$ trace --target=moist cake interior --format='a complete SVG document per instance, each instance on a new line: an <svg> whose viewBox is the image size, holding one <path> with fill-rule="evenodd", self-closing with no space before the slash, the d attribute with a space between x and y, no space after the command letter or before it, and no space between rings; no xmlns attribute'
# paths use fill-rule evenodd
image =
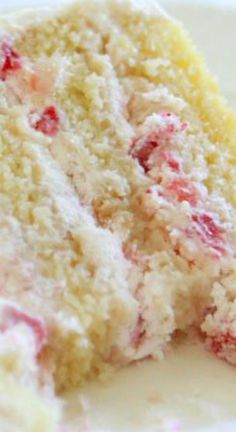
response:
<svg viewBox="0 0 236 432"><path fill-rule="evenodd" d="M59 431L59 403L52 390L54 386L59 393L78 386L86 379L106 375L111 369L149 357L162 359L178 333L188 334L193 328L199 331L206 344L215 354L231 363L236 363L235 255L236 232L235 228L236 180L235 154L236 119L220 94L216 80L209 74L203 60L192 45L180 24L171 19L153 1L109 0L81 1L61 11L2 18L0 36L0 272L1 288L0 319L0 371L5 376L1 383L4 388L10 382L9 393L18 408L24 432ZM20 404L20 394L26 392L25 397L35 408L37 415L28 418Z"/></svg>

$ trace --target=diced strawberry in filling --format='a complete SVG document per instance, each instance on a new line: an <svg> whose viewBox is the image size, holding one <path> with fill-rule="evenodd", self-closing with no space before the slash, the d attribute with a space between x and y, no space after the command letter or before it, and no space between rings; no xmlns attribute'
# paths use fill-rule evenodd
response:
<svg viewBox="0 0 236 432"><path fill-rule="evenodd" d="M22 60L19 54L14 50L10 44L11 43L4 42L1 44L0 51L0 79L5 81L7 77L11 74L16 72L22 68Z"/></svg>
<svg viewBox="0 0 236 432"><path fill-rule="evenodd" d="M196 232L202 241L202 242L211 247L216 251L224 254L226 251L224 240L222 237L224 230L216 224L212 216L206 213L201 214L193 214L192 219L194 223L194 228Z"/></svg>
<svg viewBox="0 0 236 432"><path fill-rule="evenodd" d="M181 168L181 164L180 163L177 159L176 156L175 158L171 152L163 152L163 157L167 164L171 169L173 171L177 173L179 173Z"/></svg>
<svg viewBox="0 0 236 432"><path fill-rule="evenodd" d="M143 168L146 173L151 170L154 165L156 164L156 160L150 160L155 150L167 145L172 137L176 134L182 132L186 129L187 125L186 123L181 123L178 118L173 114L168 112L160 115L163 121L163 126L156 130L135 139L132 144L129 152L132 157L138 160L139 163ZM170 152L164 153L162 148L162 151L157 155L159 159L166 161L170 168L178 172L180 168L179 162L172 156Z"/></svg>
<svg viewBox="0 0 236 432"><path fill-rule="evenodd" d="M235 351L236 351L236 336L231 335L228 331L227 333L221 333L215 336L210 338L210 347L213 352L218 355L223 355L223 352L226 347L228 352L229 348Z"/></svg>
<svg viewBox="0 0 236 432"><path fill-rule="evenodd" d="M198 239L207 247L208 253L213 259L218 259L228 251L228 245L224 237L224 229L217 224L213 217L208 212L197 213L197 207L200 203L204 207L204 202L207 197L207 193L204 188L199 186L185 176L180 157L178 153L178 148L173 148L172 137L186 129L187 123L181 123L179 119L171 113L164 113L158 121L161 126L163 121L163 127L159 127L158 131L153 131L148 134L136 139L133 143L130 150L130 154L139 161L144 170L154 181L158 187L152 186L147 189L146 194L151 195L153 194L159 196L161 205L168 206L168 203L175 201L179 203L185 202L190 203L192 215L187 226L183 231L183 235L185 235L194 242ZM181 256L181 250L180 245L175 245L175 254ZM170 173L165 171L166 165L170 168L172 172L171 180L164 180L170 178ZM188 262L190 266L194 266L196 261L191 258Z"/></svg>
<svg viewBox="0 0 236 432"><path fill-rule="evenodd" d="M130 152L133 158L137 159L139 163L143 168L145 172L148 172L151 168L149 163L149 159L155 149L157 149L160 145L158 141L157 135L156 133L152 133L146 137L142 137L135 140L134 141L131 147Z"/></svg>
<svg viewBox="0 0 236 432"><path fill-rule="evenodd" d="M133 347L137 349L138 348L139 348L143 341L146 335L145 325L145 321L142 316L143 315L139 314L136 326L134 332L132 336L132 340L131 342Z"/></svg>
<svg viewBox="0 0 236 432"><path fill-rule="evenodd" d="M39 118L34 118L34 113L32 113L32 117L30 117L30 123L32 127L36 130L41 132L45 135L50 136L54 136L58 133L59 129L60 117L58 112L55 106L50 106L46 108L45 108L43 112L39 115Z"/></svg>
<svg viewBox="0 0 236 432"><path fill-rule="evenodd" d="M189 180L179 177L177 178L176 178L167 185L167 190L173 194L179 202L187 201L190 205L195 206L197 203L199 196L198 192L196 188Z"/></svg>
<svg viewBox="0 0 236 432"><path fill-rule="evenodd" d="M41 320L28 314L25 312L17 308L12 305L6 305L3 310L2 322L0 325L0 330L3 332L21 323L23 323L28 326L31 330L35 338L36 343L36 347L37 353L39 353L46 341L47 337L47 332L45 326Z"/></svg>

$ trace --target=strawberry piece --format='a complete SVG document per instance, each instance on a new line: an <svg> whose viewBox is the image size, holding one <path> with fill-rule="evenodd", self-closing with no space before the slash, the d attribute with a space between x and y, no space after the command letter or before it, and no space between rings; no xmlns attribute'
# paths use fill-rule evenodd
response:
<svg viewBox="0 0 236 432"><path fill-rule="evenodd" d="M60 119L58 112L55 106L48 106L50 107L46 107L39 117L39 118L35 119L33 118L34 114L35 113L32 113L32 117L30 119L30 123L32 127L36 130L41 132L45 135L50 136L54 136L58 133L59 129L59 125Z"/></svg>
<svg viewBox="0 0 236 432"><path fill-rule="evenodd" d="M210 347L212 351L213 352L218 355L224 354L223 353L224 350L226 347L228 352L229 348L236 351L236 336L231 335L228 331L227 333L221 333L215 336L210 338Z"/></svg>
<svg viewBox="0 0 236 432"><path fill-rule="evenodd" d="M149 159L152 154L154 150L158 148L160 144L159 145L157 134L153 132L147 136L136 139L132 144L130 151L131 156L136 159L137 159L139 163L143 168L146 173L151 169L151 167L149 163Z"/></svg>
<svg viewBox="0 0 236 432"><path fill-rule="evenodd" d="M224 244L224 241L222 237L223 229L216 224L212 216L206 213L201 214L193 214L192 218L194 225L195 230L202 241L202 242L211 247L216 251L224 254L226 251Z"/></svg>
<svg viewBox="0 0 236 432"><path fill-rule="evenodd" d="M136 326L134 332L132 336L132 346L137 349L138 348L140 347L144 340L146 335L145 325L145 321L141 314L141 312L138 317Z"/></svg>
<svg viewBox="0 0 236 432"><path fill-rule="evenodd" d="M129 154L134 158L138 160L139 163L143 168L146 173L151 170L153 165L155 165L156 161L150 159L154 151L159 148L167 145L175 134L182 132L186 129L187 125L186 123L181 123L179 118L175 115L169 112L160 114L161 123L164 126L157 125L157 130L150 133L137 138L132 143ZM169 163L167 159L167 162L174 171L178 171L180 168L179 163L175 159L170 157L170 152L169 155ZM165 160L164 152L160 152L158 156L159 159Z"/></svg>
<svg viewBox="0 0 236 432"><path fill-rule="evenodd" d="M163 157L167 164L171 169L173 171L177 173L179 173L181 168L181 165L179 161L175 158L171 152L164 152L163 155Z"/></svg>
<svg viewBox="0 0 236 432"><path fill-rule="evenodd" d="M190 205L195 206L197 203L199 197L198 196L198 192L196 188L191 182L186 179L178 177L179 178L176 178L167 185L167 189L170 193L174 195L179 202L187 201Z"/></svg>
<svg viewBox="0 0 236 432"><path fill-rule="evenodd" d="M23 323L31 329L34 336L35 337L37 353L40 352L46 340L47 336L47 332L45 327L42 321L38 318L32 316L10 304L7 304L2 311L2 322L0 326L1 331L7 331L8 329L18 325L18 324Z"/></svg>
<svg viewBox="0 0 236 432"><path fill-rule="evenodd" d="M0 48L0 79L2 80L6 80L9 75L16 72L22 68L22 60L20 56L12 47L9 43L5 42L3 42Z"/></svg>
<svg viewBox="0 0 236 432"><path fill-rule="evenodd" d="M208 237L213 238L217 237L222 233L222 229L221 228L217 226L212 217L208 214L204 214L206 213L199 215L193 215L193 220L198 223L201 227L203 231L207 236Z"/></svg>

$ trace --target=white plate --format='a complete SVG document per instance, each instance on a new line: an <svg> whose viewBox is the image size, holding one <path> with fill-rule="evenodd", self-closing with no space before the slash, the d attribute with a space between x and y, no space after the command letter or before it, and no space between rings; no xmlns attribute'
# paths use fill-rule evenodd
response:
<svg viewBox="0 0 236 432"><path fill-rule="evenodd" d="M236 370L203 351L200 347L183 346L161 363L145 362L141 365L129 368L119 372L109 381L104 385L93 384L87 385L83 392L89 404L89 424L93 432L227 432L236 432ZM204 0L200 1L188 0L160 0L161 4L165 5L170 12L184 22L196 43L205 54L211 69L219 77L223 91L236 108L236 59L235 55L236 49L236 0ZM2 4L3 0L0 0L0 11L9 11L24 7L59 5L59 0L8 0L7 4ZM71 430L78 432L76 417L77 394L70 398L71 403L70 412ZM61 0L61 3L69 3L71 0Z"/></svg>

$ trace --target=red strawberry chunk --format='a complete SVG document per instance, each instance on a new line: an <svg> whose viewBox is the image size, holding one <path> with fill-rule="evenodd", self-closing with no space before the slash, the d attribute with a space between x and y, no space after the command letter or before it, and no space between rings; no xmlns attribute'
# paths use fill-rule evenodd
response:
<svg viewBox="0 0 236 432"><path fill-rule="evenodd" d="M135 140L134 141L131 147L130 152L133 158L137 159L139 163L143 168L145 172L148 172L151 168L149 163L149 159L153 152L153 151L159 147L158 137L157 136L154 132L148 135L149 136L139 138Z"/></svg>
<svg viewBox="0 0 236 432"><path fill-rule="evenodd" d="M36 130L41 132L45 135L50 136L54 136L58 133L59 129L60 116L55 106L50 106L44 109L44 110L39 117L39 118L35 119L31 118L30 121L31 126Z"/></svg>
<svg viewBox="0 0 236 432"><path fill-rule="evenodd" d="M224 349L227 348L227 351L229 348L236 351L236 336L231 335L228 331L227 333L219 333L219 334L215 336L210 338L210 347L213 352L218 355L223 354Z"/></svg>
<svg viewBox="0 0 236 432"><path fill-rule="evenodd" d="M177 173L179 173L181 168L181 165L178 159L170 152L164 152L163 155L163 157L167 164L171 169L173 171Z"/></svg>
<svg viewBox="0 0 236 432"><path fill-rule="evenodd" d="M196 188L189 180L179 177L177 177L167 185L167 190L173 194L179 202L187 201L190 205L195 206L197 203L199 196L199 194Z"/></svg>
<svg viewBox="0 0 236 432"><path fill-rule="evenodd" d="M12 47L9 43L5 42L3 42L0 48L0 79L5 81L7 77L11 74L15 72L16 72L22 68L22 60L20 56Z"/></svg>
<svg viewBox="0 0 236 432"><path fill-rule="evenodd" d="M0 326L1 331L6 331L11 328L21 323L23 323L28 326L31 330L35 338L37 353L40 352L46 340L47 336L47 332L45 326L41 320L19 309L12 305L8 304L3 308L2 322Z"/></svg>
<svg viewBox="0 0 236 432"><path fill-rule="evenodd" d="M151 160L151 157L156 150L162 147L162 151L158 152L157 159L162 161L166 159L163 151L163 147L165 147L169 144L172 137L176 134L182 132L186 129L187 125L186 123L181 123L178 117L168 111L167 113L161 113L161 119L163 122L163 126L157 125L157 130L151 132L135 139L131 145L130 154L133 158L137 159L139 163L143 168L146 173L152 169L153 165L156 165L157 161L155 158ZM171 153L169 151L169 160L170 161L166 160L170 167L175 171L179 171L180 167L179 163L174 157L172 158L170 157Z"/></svg>
<svg viewBox="0 0 236 432"><path fill-rule="evenodd" d="M197 215L193 215L193 220L197 222L201 227L203 231L208 237L213 238L217 237L222 233L222 229L216 225L216 224L213 219L213 217L208 214L204 213L205 214Z"/></svg>
<svg viewBox="0 0 236 432"><path fill-rule="evenodd" d="M224 240L222 237L224 230L216 224L212 216L206 213L201 214L193 214L192 218L194 225L195 230L202 241L207 245L211 247L218 252L223 253L227 252L224 244Z"/></svg>

